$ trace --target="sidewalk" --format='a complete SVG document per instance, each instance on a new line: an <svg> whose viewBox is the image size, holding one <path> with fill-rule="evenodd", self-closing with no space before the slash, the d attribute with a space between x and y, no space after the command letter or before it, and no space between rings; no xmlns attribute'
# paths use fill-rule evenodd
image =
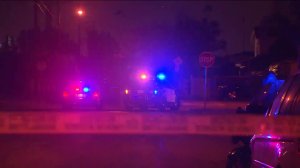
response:
<svg viewBox="0 0 300 168"><path fill-rule="evenodd" d="M0 110L46 110L56 110L61 108L61 106L57 104L53 103L46 102L42 101L34 100L0 100Z"/></svg>
<svg viewBox="0 0 300 168"><path fill-rule="evenodd" d="M207 101L206 104L206 108L209 109L237 109L235 108L239 106L244 107L246 105L247 105L248 102L242 101ZM204 101L187 100L183 100L181 104L183 106L187 106L195 108L203 108L204 106Z"/></svg>

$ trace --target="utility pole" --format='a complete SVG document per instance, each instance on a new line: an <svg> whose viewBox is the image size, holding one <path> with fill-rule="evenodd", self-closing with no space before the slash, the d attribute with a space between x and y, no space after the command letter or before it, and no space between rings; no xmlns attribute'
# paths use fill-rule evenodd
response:
<svg viewBox="0 0 300 168"><path fill-rule="evenodd" d="M36 2L35 2L33 7L34 9L33 13L34 17L34 29L37 30L38 28L38 6Z"/></svg>
<svg viewBox="0 0 300 168"><path fill-rule="evenodd" d="M58 0L56 1L57 9L57 27L61 26L60 25L60 1Z"/></svg>
<svg viewBox="0 0 300 168"><path fill-rule="evenodd" d="M50 27L52 26L52 22L53 14L52 15L50 8L49 10L49 6L45 4L45 2L38 0L34 0L35 5L34 8L34 17L35 27L38 23L38 9L37 11L38 7L40 11L44 14L46 21L46 27Z"/></svg>
<svg viewBox="0 0 300 168"><path fill-rule="evenodd" d="M245 33L246 35L245 30L245 24L246 20L244 16L243 15L242 22L242 27L243 25L242 34L242 43L243 47L242 45L243 49L243 52L247 51L246 50L246 46L245 42L246 38L245 40Z"/></svg>

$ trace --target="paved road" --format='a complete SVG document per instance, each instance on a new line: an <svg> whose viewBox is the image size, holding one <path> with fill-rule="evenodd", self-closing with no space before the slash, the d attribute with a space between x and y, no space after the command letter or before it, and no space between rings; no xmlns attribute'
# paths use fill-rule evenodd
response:
<svg viewBox="0 0 300 168"><path fill-rule="evenodd" d="M226 136L180 135L0 135L0 168L29 168L33 167L54 168L63 168L67 167L78 168L121 168L125 167L136 168L208 168L220 168L225 167L226 155L234 146L231 142L230 137ZM202 102L191 101L187 102L183 102L182 109L177 113L181 114L222 113L233 113L237 106L242 106L246 103L230 102L209 102L206 111L201 110L203 106ZM61 111L58 106L51 111ZM116 110L123 110L109 107L105 109ZM87 112L87 111L81 108L81 112ZM34 109L38 112L38 108ZM127 111L121 111L126 113Z"/></svg>
<svg viewBox="0 0 300 168"><path fill-rule="evenodd" d="M66 167L79 168L109 168L113 167L148 168L212 168L224 167L227 152L232 148L229 137L199 136L174 136L125 135L63 135L15 135L5 136L1 135L0 138L0 168L29 168L33 167L54 168L62 168Z"/></svg>
<svg viewBox="0 0 300 168"><path fill-rule="evenodd" d="M240 106L243 107L246 105L246 102L231 102L215 101L211 101L207 102L207 105L205 110L203 104L205 103L202 101L183 101L181 104L180 112L184 112L199 113L199 114L204 113L230 113L234 112L236 108ZM26 111L30 110L37 111L41 110L58 111L65 111L60 104L31 101L14 101L16 102L8 101L0 101L0 110L4 111L5 110L26 110ZM119 103L106 103L103 108L102 111L124 111L124 107ZM95 108L89 107L84 107L79 109L74 109L77 110L88 110L86 111L92 110L96 110ZM149 111L158 111L155 109L149 109Z"/></svg>

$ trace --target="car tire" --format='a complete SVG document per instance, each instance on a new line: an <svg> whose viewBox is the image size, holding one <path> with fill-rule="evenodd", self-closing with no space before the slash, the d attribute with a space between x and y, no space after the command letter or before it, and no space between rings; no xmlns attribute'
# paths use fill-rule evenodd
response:
<svg viewBox="0 0 300 168"><path fill-rule="evenodd" d="M178 111L180 107L180 102L177 98L176 100L173 104L172 102L171 108L170 106L171 111Z"/></svg>
<svg viewBox="0 0 300 168"><path fill-rule="evenodd" d="M230 152L227 157L226 168L250 168L251 166L251 152L249 147L247 146L242 146L244 147L239 147Z"/></svg>
<svg viewBox="0 0 300 168"><path fill-rule="evenodd" d="M173 111L178 111L180 107L178 103L173 103L175 104L172 104L170 108L172 112Z"/></svg>
<svg viewBox="0 0 300 168"><path fill-rule="evenodd" d="M147 106L145 105L140 105L140 111L145 112L148 110Z"/></svg>
<svg viewBox="0 0 300 168"><path fill-rule="evenodd" d="M103 105L101 104L97 104L96 106L96 110L98 110L102 111L103 109Z"/></svg>
<svg viewBox="0 0 300 168"><path fill-rule="evenodd" d="M72 110L73 108L74 107L70 104L62 104L62 109L65 110Z"/></svg>
<svg viewBox="0 0 300 168"><path fill-rule="evenodd" d="M133 111L133 107L130 102L125 99L122 104L123 108L127 111Z"/></svg>
<svg viewBox="0 0 300 168"><path fill-rule="evenodd" d="M128 105L125 105L125 110L128 111L133 111L133 107Z"/></svg>
<svg viewBox="0 0 300 168"><path fill-rule="evenodd" d="M159 111L163 112L166 111L166 108L164 104L162 104L158 107Z"/></svg>

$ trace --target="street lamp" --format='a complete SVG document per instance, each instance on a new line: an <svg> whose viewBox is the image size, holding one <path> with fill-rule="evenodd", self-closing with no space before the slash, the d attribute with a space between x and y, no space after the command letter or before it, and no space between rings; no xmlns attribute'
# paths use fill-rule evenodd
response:
<svg viewBox="0 0 300 168"><path fill-rule="evenodd" d="M80 18L84 16L85 12L83 9L78 9L77 8L76 13L79 17L78 26L78 36L79 50L79 57L81 54L81 19Z"/></svg>
<svg viewBox="0 0 300 168"><path fill-rule="evenodd" d="M78 9L77 12L78 17L79 16L83 16L84 15L84 11L82 9Z"/></svg>

